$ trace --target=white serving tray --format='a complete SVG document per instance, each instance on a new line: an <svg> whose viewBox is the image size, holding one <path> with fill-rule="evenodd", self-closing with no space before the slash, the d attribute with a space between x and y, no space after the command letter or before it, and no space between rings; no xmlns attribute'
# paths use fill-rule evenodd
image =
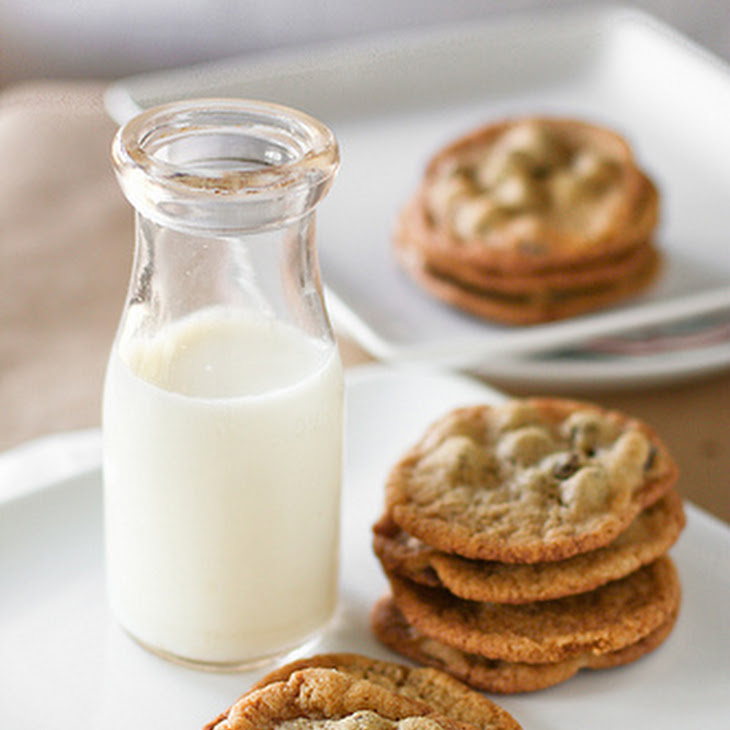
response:
<svg viewBox="0 0 730 730"><path fill-rule="evenodd" d="M725 65L651 17L625 7L595 7L513 16L442 29L414 32L130 78L114 84L107 92L107 107L119 122L144 108L184 97L239 96L261 98L303 108L331 125L341 142L342 171L319 216L320 259L334 320L373 355L387 361L424 361L460 367L488 367L495 358L547 352L600 336L730 309L730 251L727 244L730 215L727 199L730 182L730 72ZM627 135L641 163L658 182L663 202L659 241L666 254L666 267L653 290L623 305L557 323L513 328L486 323L447 307L419 289L396 266L390 251L390 238L397 212L415 187L429 156L449 140L488 120L523 113L568 114L604 123ZM730 365L730 346L720 359L705 370Z"/></svg>
<svg viewBox="0 0 730 730"><path fill-rule="evenodd" d="M98 431L49 438L0 456L0 728L11 730L128 730L135 727L162 730L197 730L227 706L267 670L232 675L197 672L167 662L141 649L113 623L105 600ZM726 730L730 710L727 608L730 604L730 530L722 523L688 504L688 526L672 552L683 584L683 603L677 625L668 640L654 652L631 665L611 670L587 671L556 687L529 695L494 697L528 730L607 730L639 728ZM348 372L343 498L341 596L337 617L315 651L355 652L406 662L377 643L369 629L369 610L387 585L370 545L370 528L382 509L384 476L400 454L419 437L426 425L452 407L501 398L500 394L466 378L419 369L368 366Z"/></svg>

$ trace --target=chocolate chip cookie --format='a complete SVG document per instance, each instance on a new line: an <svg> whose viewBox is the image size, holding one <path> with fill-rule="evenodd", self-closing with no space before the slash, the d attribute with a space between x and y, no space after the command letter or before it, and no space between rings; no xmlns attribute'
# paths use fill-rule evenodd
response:
<svg viewBox="0 0 730 730"><path fill-rule="evenodd" d="M532 563L560 560L607 545L622 533L642 510L664 496L677 481L677 467L662 441L646 423L591 404L556 398L534 398L456 409L437 421L391 471L387 481L385 511L389 519L408 534L441 551L479 560Z"/></svg>

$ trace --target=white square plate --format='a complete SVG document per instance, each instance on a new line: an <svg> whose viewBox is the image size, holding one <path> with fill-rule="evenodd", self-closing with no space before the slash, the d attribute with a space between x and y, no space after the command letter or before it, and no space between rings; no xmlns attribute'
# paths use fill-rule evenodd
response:
<svg viewBox="0 0 730 730"><path fill-rule="evenodd" d="M514 16L444 29L390 36L257 59L245 59L126 79L108 89L107 107L119 122L143 108L186 97L240 96L266 99L304 109L331 125L341 143L343 164L330 197L322 204L319 219L320 262L334 319L377 358L392 361L418 360L463 367L488 367L491 358L549 351L596 337L730 309L730 255L728 247L730 172L730 72L726 66L651 17L625 8L593 8ZM428 157L451 139L487 121L521 113L565 114L591 119L617 129L631 141L640 162L662 189L662 213L659 240L667 261L657 285L640 297L603 311L554 323L515 328L486 323L447 307L419 289L394 264L389 240L397 213L418 182ZM722 354L723 363L730 361L730 346Z"/></svg>
<svg viewBox="0 0 730 730"><path fill-rule="evenodd" d="M0 457L0 728L11 730L128 730L132 728L198 730L261 677L265 670L236 674L201 673L169 663L143 650L116 626L107 609L104 586L101 490L98 431L47 439ZM726 730L730 713L730 664L728 610L730 603L730 529L694 506L687 504L688 524L672 552L683 584L683 602L676 627L663 646L633 664L611 670L587 671L552 689L525 695L493 697L528 730L550 730L640 728ZM496 402L503 396L469 379L417 369L370 366L348 372L343 497L341 591L338 615L315 651L355 652L405 663L375 640L369 628L369 610L388 585L371 548L371 526L382 510L384 477L399 455L419 437L426 425L450 408L477 402Z"/></svg>

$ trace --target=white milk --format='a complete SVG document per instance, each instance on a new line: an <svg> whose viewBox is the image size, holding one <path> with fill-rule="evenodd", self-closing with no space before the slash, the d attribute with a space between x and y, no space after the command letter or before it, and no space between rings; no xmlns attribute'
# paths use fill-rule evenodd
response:
<svg viewBox="0 0 730 730"><path fill-rule="evenodd" d="M112 351L104 393L104 463L106 548L110 603L120 623L137 639L155 649L190 660L224 664L242 663L293 648L318 631L332 615L336 604L339 531L343 379L337 349L320 345L293 328L273 322L252 321L212 310L181 321L151 339Z"/></svg>

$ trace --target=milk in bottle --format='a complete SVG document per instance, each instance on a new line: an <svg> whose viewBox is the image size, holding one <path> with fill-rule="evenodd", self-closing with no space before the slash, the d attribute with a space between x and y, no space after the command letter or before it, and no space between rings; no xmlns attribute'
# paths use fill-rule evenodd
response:
<svg viewBox="0 0 730 730"><path fill-rule="evenodd" d="M165 657L206 667L241 668L294 649L322 631L336 607L337 589L343 402L342 367L323 301L315 242L314 209L329 188L338 164L337 144L327 127L302 112L260 102L215 99L178 102L146 111L123 126L114 140L113 157L120 185L136 212L136 249L129 292L107 368L103 408L103 458L106 567L109 601L117 621L140 643Z"/></svg>

